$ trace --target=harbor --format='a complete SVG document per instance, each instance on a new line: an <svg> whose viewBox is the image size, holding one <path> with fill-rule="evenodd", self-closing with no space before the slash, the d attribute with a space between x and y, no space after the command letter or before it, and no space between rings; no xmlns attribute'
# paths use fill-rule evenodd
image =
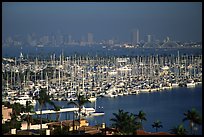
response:
<svg viewBox="0 0 204 137"><path fill-rule="evenodd" d="M57 58L54 53L48 60L35 58L34 60L29 60L21 53L19 57L14 58L2 58L2 84L2 95L3 101L8 101L12 103L19 102L25 105L25 100L30 100L35 104L34 96L39 94L40 89L46 89L52 100L59 101L73 101L77 99L75 95L83 95L90 101L94 102L99 97L107 97L114 98L119 96L134 95L139 95L140 93L161 92L167 89L182 87L193 88L197 85L202 84L202 55L180 55L178 50L177 56L172 55L166 56L161 55L153 56L118 57L107 57L71 56L66 57L62 54Z"/></svg>
<svg viewBox="0 0 204 137"><path fill-rule="evenodd" d="M1 93L2 99L2 135L9 135L202 135L202 36L202 2L177 3L125 2L110 3L102 2L74 3L51 2L45 3L30 3L2 2L2 89Z"/></svg>

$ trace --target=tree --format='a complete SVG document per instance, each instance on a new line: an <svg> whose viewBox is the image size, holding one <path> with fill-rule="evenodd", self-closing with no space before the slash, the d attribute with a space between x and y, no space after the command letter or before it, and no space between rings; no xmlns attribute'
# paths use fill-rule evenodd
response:
<svg viewBox="0 0 204 137"><path fill-rule="evenodd" d="M14 115L19 116L21 115L19 114L25 110L25 107L19 103L15 103L11 105L12 110Z"/></svg>
<svg viewBox="0 0 204 137"><path fill-rule="evenodd" d="M46 103L50 104L54 106L54 101L53 103L50 99L50 96L46 93L46 89L41 89L38 96L37 94L35 97L35 99L39 102L40 106L40 116L41 116L40 120L41 126L40 124L41 135L42 133L42 107L47 105L46 104Z"/></svg>
<svg viewBox="0 0 204 137"><path fill-rule="evenodd" d="M139 112L137 116L136 114L137 119L139 120L141 125L141 129L143 129L142 121L144 121L142 120L146 121L146 112L145 114L142 110L140 111Z"/></svg>
<svg viewBox="0 0 204 137"><path fill-rule="evenodd" d="M82 106L83 108L84 104L90 102L89 100L84 97L84 96L79 94L78 96L77 94L77 101L75 102L76 101L72 101L68 102L68 105L72 104L79 108L78 111L78 117L79 123L80 125L81 118L80 114L81 115Z"/></svg>
<svg viewBox="0 0 204 137"><path fill-rule="evenodd" d="M137 127L136 116L133 114L132 113L130 114L127 112L122 111L124 110L119 109L118 114L114 113L112 114L116 117L114 118L109 119L114 122L113 123L112 126L116 128L116 129L119 133L120 134L125 135L129 135L134 134L135 130L136 132Z"/></svg>
<svg viewBox="0 0 204 137"><path fill-rule="evenodd" d="M33 112L34 108L35 107L31 105L31 101L26 101L25 112L29 114L25 115L22 116L24 120L25 119L27 122L27 129L30 129L30 124L32 121L32 115L31 117L30 112Z"/></svg>
<svg viewBox="0 0 204 137"><path fill-rule="evenodd" d="M57 111L56 114L56 121L59 121L59 112L58 111L60 111L61 107L59 106L54 105L54 111Z"/></svg>
<svg viewBox="0 0 204 137"><path fill-rule="evenodd" d="M156 132L158 132L158 128L162 128L163 126L161 124L162 122L158 120L156 121L152 124L153 129L154 128L156 128Z"/></svg>
<svg viewBox="0 0 204 137"><path fill-rule="evenodd" d="M5 122L5 124L3 124L3 133L5 133L9 131L14 128L16 129L20 129L21 125L20 113L24 111L24 106L19 103L9 104L11 103L6 103L6 105L12 108L12 113L10 114L11 118L12 119L8 122Z"/></svg>
<svg viewBox="0 0 204 137"><path fill-rule="evenodd" d="M16 113L11 113L11 119L9 125L10 123L10 129L16 128L14 129L20 129L21 125L21 121L18 116L19 115L14 114Z"/></svg>
<svg viewBox="0 0 204 137"><path fill-rule="evenodd" d="M181 135L187 135L187 131L186 130L183 126L182 124L179 125L171 129L170 130L172 134Z"/></svg>
<svg viewBox="0 0 204 137"><path fill-rule="evenodd" d="M69 129L69 127L64 127L60 128L62 127L56 126L58 127L55 127L53 131L53 135L69 135L70 133L68 129L67 131L67 128Z"/></svg>
<svg viewBox="0 0 204 137"><path fill-rule="evenodd" d="M202 123L202 118L198 113L196 110L197 109L192 108L192 110L189 110L186 112L184 114L185 117L184 117L183 121L189 120L190 127L191 131L191 134L195 134L195 129L197 128L196 125L197 123L197 125L201 125Z"/></svg>

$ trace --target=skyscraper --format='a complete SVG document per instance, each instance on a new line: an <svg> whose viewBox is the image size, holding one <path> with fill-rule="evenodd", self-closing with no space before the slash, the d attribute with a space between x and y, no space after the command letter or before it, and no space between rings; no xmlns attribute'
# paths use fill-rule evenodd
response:
<svg viewBox="0 0 204 137"><path fill-rule="evenodd" d="M68 37L68 44L70 45L72 42L72 36L70 34Z"/></svg>
<svg viewBox="0 0 204 137"><path fill-rule="evenodd" d="M136 40L137 36L137 32L134 30L133 29L132 36L132 45L136 45L137 43L137 38Z"/></svg>
<svg viewBox="0 0 204 137"><path fill-rule="evenodd" d="M137 28L137 45L139 42L139 30Z"/></svg>
<svg viewBox="0 0 204 137"><path fill-rule="evenodd" d="M134 46L138 44L139 42L139 30L137 29L138 30L134 29L132 32L132 45L134 45Z"/></svg>
<svg viewBox="0 0 204 137"><path fill-rule="evenodd" d="M151 35L147 35L147 42L150 43L151 41Z"/></svg>
<svg viewBox="0 0 204 137"><path fill-rule="evenodd" d="M88 43L89 45L93 44L93 34L92 33L88 33Z"/></svg>

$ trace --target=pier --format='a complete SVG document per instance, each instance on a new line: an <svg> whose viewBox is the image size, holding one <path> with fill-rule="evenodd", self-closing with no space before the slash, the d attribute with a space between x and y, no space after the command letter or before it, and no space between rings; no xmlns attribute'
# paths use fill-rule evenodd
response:
<svg viewBox="0 0 204 137"><path fill-rule="evenodd" d="M42 110L42 114L49 114L56 113L71 112L78 111L79 108L63 108L58 111L50 110ZM95 109L93 108L82 108L82 110L83 110L87 113L95 112ZM35 113L29 113L29 115L35 115L35 114L39 115L40 113L40 111L36 111ZM21 113L21 115L25 115L24 114L28 115L28 113Z"/></svg>

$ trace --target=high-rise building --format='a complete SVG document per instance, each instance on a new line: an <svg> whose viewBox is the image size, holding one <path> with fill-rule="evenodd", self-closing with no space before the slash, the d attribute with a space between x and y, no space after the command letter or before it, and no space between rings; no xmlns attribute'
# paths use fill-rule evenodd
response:
<svg viewBox="0 0 204 137"><path fill-rule="evenodd" d="M139 30L137 28L137 45L139 42Z"/></svg>
<svg viewBox="0 0 204 137"><path fill-rule="evenodd" d="M150 43L151 41L151 35L147 35L147 42Z"/></svg>
<svg viewBox="0 0 204 137"><path fill-rule="evenodd" d="M81 38L80 44L81 46L85 46L86 42L85 41L85 37L83 35Z"/></svg>
<svg viewBox="0 0 204 137"><path fill-rule="evenodd" d="M132 32L132 45L136 45L137 43L137 38L136 40L137 36L137 33L134 29Z"/></svg>
<svg viewBox="0 0 204 137"><path fill-rule="evenodd" d="M132 45L137 45L139 42L139 30L137 29L136 31L135 28L132 32Z"/></svg>
<svg viewBox="0 0 204 137"><path fill-rule="evenodd" d="M71 44L72 42L72 36L70 34L68 37L68 44Z"/></svg>
<svg viewBox="0 0 204 137"><path fill-rule="evenodd" d="M93 34L92 33L88 33L88 43L89 45L93 44Z"/></svg>

